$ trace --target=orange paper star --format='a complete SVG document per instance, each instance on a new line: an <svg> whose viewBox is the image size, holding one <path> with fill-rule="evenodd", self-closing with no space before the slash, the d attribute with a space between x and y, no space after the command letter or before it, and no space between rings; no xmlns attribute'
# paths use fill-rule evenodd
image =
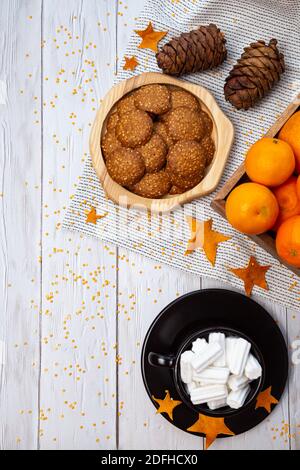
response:
<svg viewBox="0 0 300 470"><path fill-rule="evenodd" d="M159 407L156 412L157 414L162 413L167 413L170 419L173 420L173 412L174 408L175 408L182 403L181 401L173 400L170 396L170 394L168 390L166 390L166 395L164 399L158 399L153 396L152 395L152 399L158 403Z"/></svg>
<svg viewBox="0 0 300 470"><path fill-rule="evenodd" d="M102 215L98 215L95 207L92 207L90 211L90 212L87 213L86 223L91 223L96 224L97 222L97 220L101 219L107 216L109 214L107 213L106 213Z"/></svg>
<svg viewBox="0 0 300 470"><path fill-rule="evenodd" d="M150 22L145 30L135 30L135 31L142 39L142 41L138 47L144 49L144 48L148 48L156 52L158 51L158 42L166 36L167 32L168 31L156 31L154 30L151 22Z"/></svg>
<svg viewBox="0 0 300 470"><path fill-rule="evenodd" d="M192 217L187 217L187 221L190 227L191 233L191 237L188 243L187 249L185 255L191 254L197 248L202 248L207 258L214 267L215 263L218 245L219 243L224 242L230 239L231 237L226 236L212 229L212 219L205 221L200 221Z"/></svg>
<svg viewBox="0 0 300 470"><path fill-rule="evenodd" d="M256 403L255 409L260 408L265 408L269 414L271 411L271 404L277 404L278 400L274 397L271 394L271 386L259 393L257 398Z"/></svg>
<svg viewBox="0 0 300 470"><path fill-rule="evenodd" d="M204 434L206 435L206 443L205 448L208 449L209 447L220 434L227 435L235 435L226 425L223 418L215 418L200 414L198 420L190 427L186 430L192 432Z"/></svg>
<svg viewBox="0 0 300 470"><path fill-rule="evenodd" d="M130 58L125 56L124 59L125 59L125 63L123 67L124 70L129 70L133 71L139 64L135 56L133 56Z"/></svg>
<svg viewBox="0 0 300 470"><path fill-rule="evenodd" d="M230 271L244 282L244 286L247 297L251 295L254 285L255 285L264 289L267 290L269 289L265 277L266 273L271 266L263 266L259 265L254 256L250 256L249 262L247 268L229 268L229 272Z"/></svg>

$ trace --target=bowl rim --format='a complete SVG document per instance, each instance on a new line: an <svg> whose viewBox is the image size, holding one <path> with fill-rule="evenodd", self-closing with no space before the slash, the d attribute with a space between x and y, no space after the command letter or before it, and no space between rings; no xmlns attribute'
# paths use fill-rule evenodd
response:
<svg viewBox="0 0 300 470"><path fill-rule="evenodd" d="M211 93L204 87L157 72L146 72L123 81L111 88L104 98L95 118L90 135L89 143L93 166L108 198L117 204L128 208L132 207L153 212L165 212L170 211L183 204L210 193L216 189L222 175L234 138L234 128L232 123L220 108ZM107 118L114 106L123 96L144 85L157 83L176 86L188 91L197 97L209 111L213 119L216 130L216 150L214 158L207 173L204 178L198 185L182 194L158 199L145 198L134 194L111 179L107 171L101 148L100 142Z"/></svg>

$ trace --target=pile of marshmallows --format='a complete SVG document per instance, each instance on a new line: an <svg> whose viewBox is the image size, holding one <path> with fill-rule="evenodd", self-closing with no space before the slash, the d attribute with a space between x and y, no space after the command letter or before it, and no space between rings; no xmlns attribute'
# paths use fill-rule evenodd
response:
<svg viewBox="0 0 300 470"><path fill-rule="evenodd" d="M191 402L195 405L206 403L209 408L213 410L227 406L236 409L242 407L249 393L250 389L249 383L261 376L262 372L261 366L255 357L250 353L251 345L248 341L240 337L227 337L222 333L215 332L209 334L208 342L203 338L198 338L192 344L192 350L188 350L182 353L180 360L180 365L181 379L186 385L187 390L190 396Z"/></svg>

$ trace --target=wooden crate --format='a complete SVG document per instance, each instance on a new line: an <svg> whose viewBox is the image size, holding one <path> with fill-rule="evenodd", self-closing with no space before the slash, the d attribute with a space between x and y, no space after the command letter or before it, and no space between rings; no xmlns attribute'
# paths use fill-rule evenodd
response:
<svg viewBox="0 0 300 470"><path fill-rule="evenodd" d="M214 210L219 213L222 217L226 218L225 209L225 201L230 192L237 186L242 183L249 181L249 180L245 172L245 167L242 163L216 195L211 204ZM259 235L246 235L252 240L264 249L283 264L294 273L300 276L300 269L295 268L282 260L277 254L275 247L275 238L273 232L269 232ZM297 97L290 104L271 127L265 135L267 137L275 137L286 122L300 107L300 92Z"/></svg>

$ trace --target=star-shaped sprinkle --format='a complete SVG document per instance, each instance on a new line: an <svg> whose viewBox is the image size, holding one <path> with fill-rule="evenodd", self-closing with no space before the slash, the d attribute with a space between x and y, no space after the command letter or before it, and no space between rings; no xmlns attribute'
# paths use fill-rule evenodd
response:
<svg viewBox="0 0 300 470"><path fill-rule="evenodd" d="M236 435L228 428L225 423L224 418L216 418L200 414L199 413L199 418L192 426L187 429L187 431L204 434L206 435L206 442L205 447L207 450L217 437L217 436L221 434L226 435Z"/></svg>
<svg viewBox="0 0 300 470"><path fill-rule="evenodd" d="M124 70L129 70L133 71L139 64L135 56L129 57L131 58L124 56L125 63L123 67Z"/></svg>
<svg viewBox="0 0 300 470"><path fill-rule="evenodd" d="M151 22L150 22L145 30L135 30L135 32L143 39L138 47L143 49L147 48L152 50L155 52L159 51L158 50L158 42L166 36L167 32L168 31L156 31L154 30Z"/></svg>
<svg viewBox="0 0 300 470"><path fill-rule="evenodd" d="M86 213L87 217L86 218L86 223L91 223L96 224L97 222L97 220L99 220L107 216L108 214L107 212L102 215L98 215L95 207L92 207L90 211Z"/></svg>
<svg viewBox="0 0 300 470"><path fill-rule="evenodd" d="M255 256L250 256L249 262L247 268L228 268L233 274L241 279L244 283L244 288L247 296L250 296L255 285L263 289L268 290L267 282L265 277L266 273L271 266L261 266L256 260Z"/></svg>
<svg viewBox="0 0 300 470"><path fill-rule="evenodd" d="M231 237L226 236L221 233L212 229L213 220L211 219L204 221L200 221L192 217L187 217L187 221L190 227L191 237L188 243L187 249L185 255L191 254L197 248L202 248L207 258L214 267L215 264L218 244L226 241L230 239Z"/></svg>
<svg viewBox="0 0 300 470"><path fill-rule="evenodd" d="M168 390L166 390L166 395L164 399L159 399L152 396L152 398L159 406L156 412L157 414L166 413L172 421L173 419L173 410L182 403L181 401L173 400L170 396L170 394Z"/></svg>
<svg viewBox="0 0 300 470"><path fill-rule="evenodd" d="M265 408L268 413L272 412L271 411L271 405L276 403L277 405L278 401L275 397L271 395L271 391L272 387L271 386L259 393L257 397L255 409L260 408Z"/></svg>

